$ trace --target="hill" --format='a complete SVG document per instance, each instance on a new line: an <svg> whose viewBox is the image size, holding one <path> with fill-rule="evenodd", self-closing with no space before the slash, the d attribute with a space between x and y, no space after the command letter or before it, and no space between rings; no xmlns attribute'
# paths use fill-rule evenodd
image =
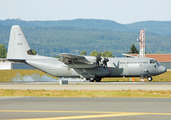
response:
<svg viewBox="0 0 171 120"><path fill-rule="evenodd" d="M167 34L171 35L171 21L146 21L142 22L138 22L130 24L125 25L132 31L137 31L143 28L145 28L146 32L150 33L154 33L162 35L167 35Z"/></svg>
<svg viewBox="0 0 171 120"><path fill-rule="evenodd" d="M171 35L171 21L146 21L138 22L130 24L121 24L117 23L114 21L108 20L90 19L81 19L67 20L49 21L25 21L18 19L9 19L5 20L0 20L0 25L8 25L13 26L11 25L17 24L21 26L43 26L41 27L50 26L71 26L83 28L88 28L105 29L117 31L130 32L139 32L141 29L145 28L147 33L154 33L162 35L167 35L167 34Z"/></svg>
<svg viewBox="0 0 171 120"><path fill-rule="evenodd" d="M79 52L86 50L89 55L93 50L97 50L99 52L103 52L107 50L112 52L116 56L121 56L122 53L127 53L130 49L131 45L134 44L139 50L139 44L136 40L139 36L139 31L138 27L142 29L143 23L136 23L125 25L120 24L113 21L99 20L90 20L76 19L78 20L64 21L32 21L12 20L8 20L0 21L0 44L4 44L7 48L8 43L10 30L12 25L16 24L20 25L29 43L31 48L36 50L40 55L55 56L59 53L75 53L75 50L79 50ZM146 28L146 52L155 53L159 52L160 53L171 53L171 48L170 50L171 42L171 35L167 34L164 34L164 30L162 32L156 31L160 33L149 32L149 29ZM168 26L163 27L167 23L162 23L163 25L162 29L171 29ZM149 27L156 26L149 22L145 22ZM154 22L154 24L158 24L158 22ZM168 21L167 25L171 24Z"/></svg>

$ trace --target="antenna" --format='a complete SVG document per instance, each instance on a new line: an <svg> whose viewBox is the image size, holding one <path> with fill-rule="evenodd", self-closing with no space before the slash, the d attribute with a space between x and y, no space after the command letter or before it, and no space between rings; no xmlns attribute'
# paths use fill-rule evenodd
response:
<svg viewBox="0 0 171 120"><path fill-rule="evenodd" d="M140 57L145 57L145 28L141 30L140 31L140 35L139 39L136 40L140 42L140 54L139 52Z"/></svg>
<svg viewBox="0 0 171 120"><path fill-rule="evenodd" d="M79 50L75 50L76 54L77 56L79 51Z"/></svg>

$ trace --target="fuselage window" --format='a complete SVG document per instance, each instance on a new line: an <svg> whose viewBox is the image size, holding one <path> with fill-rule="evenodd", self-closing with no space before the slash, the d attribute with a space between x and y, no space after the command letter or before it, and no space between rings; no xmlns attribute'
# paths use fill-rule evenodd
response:
<svg viewBox="0 0 171 120"><path fill-rule="evenodd" d="M156 65L160 66L160 63L156 60L150 60L150 64L158 64Z"/></svg>
<svg viewBox="0 0 171 120"><path fill-rule="evenodd" d="M154 64L154 60L150 60L150 64Z"/></svg>

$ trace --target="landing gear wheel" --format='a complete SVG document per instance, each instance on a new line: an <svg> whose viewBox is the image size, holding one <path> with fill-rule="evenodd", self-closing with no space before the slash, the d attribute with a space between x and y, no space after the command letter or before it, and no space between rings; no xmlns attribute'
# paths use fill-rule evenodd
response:
<svg viewBox="0 0 171 120"><path fill-rule="evenodd" d="M90 78L90 82L94 82L94 78Z"/></svg>
<svg viewBox="0 0 171 120"><path fill-rule="evenodd" d="M148 79L147 80L150 82L154 79L150 76L146 78Z"/></svg>
<svg viewBox="0 0 171 120"><path fill-rule="evenodd" d="M100 82L102 78L95 78L96 80L96 82Z"/></svg>
<svg viewBox="0 0 171 120"><path fill-rule="evenodd" d="M94 80L90 80L90 82L94 82Z"/></svg>

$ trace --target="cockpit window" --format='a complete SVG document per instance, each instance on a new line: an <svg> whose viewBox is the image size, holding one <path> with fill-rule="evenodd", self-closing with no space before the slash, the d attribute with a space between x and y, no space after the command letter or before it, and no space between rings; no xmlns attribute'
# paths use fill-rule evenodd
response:
<svg viewBox="0 0 171 120"><path fill-rule="evenodd" d="M156 63L156 60L152 60L154 59L150 60L151 65L152 64Z"/></svg>
<svg viewBox="0 0 171 120"><path fill-rule="evenodd" d="M157 60L151 59L150 62L150 64L158 64L156 65L160 66L160 64Z"/></svg>

